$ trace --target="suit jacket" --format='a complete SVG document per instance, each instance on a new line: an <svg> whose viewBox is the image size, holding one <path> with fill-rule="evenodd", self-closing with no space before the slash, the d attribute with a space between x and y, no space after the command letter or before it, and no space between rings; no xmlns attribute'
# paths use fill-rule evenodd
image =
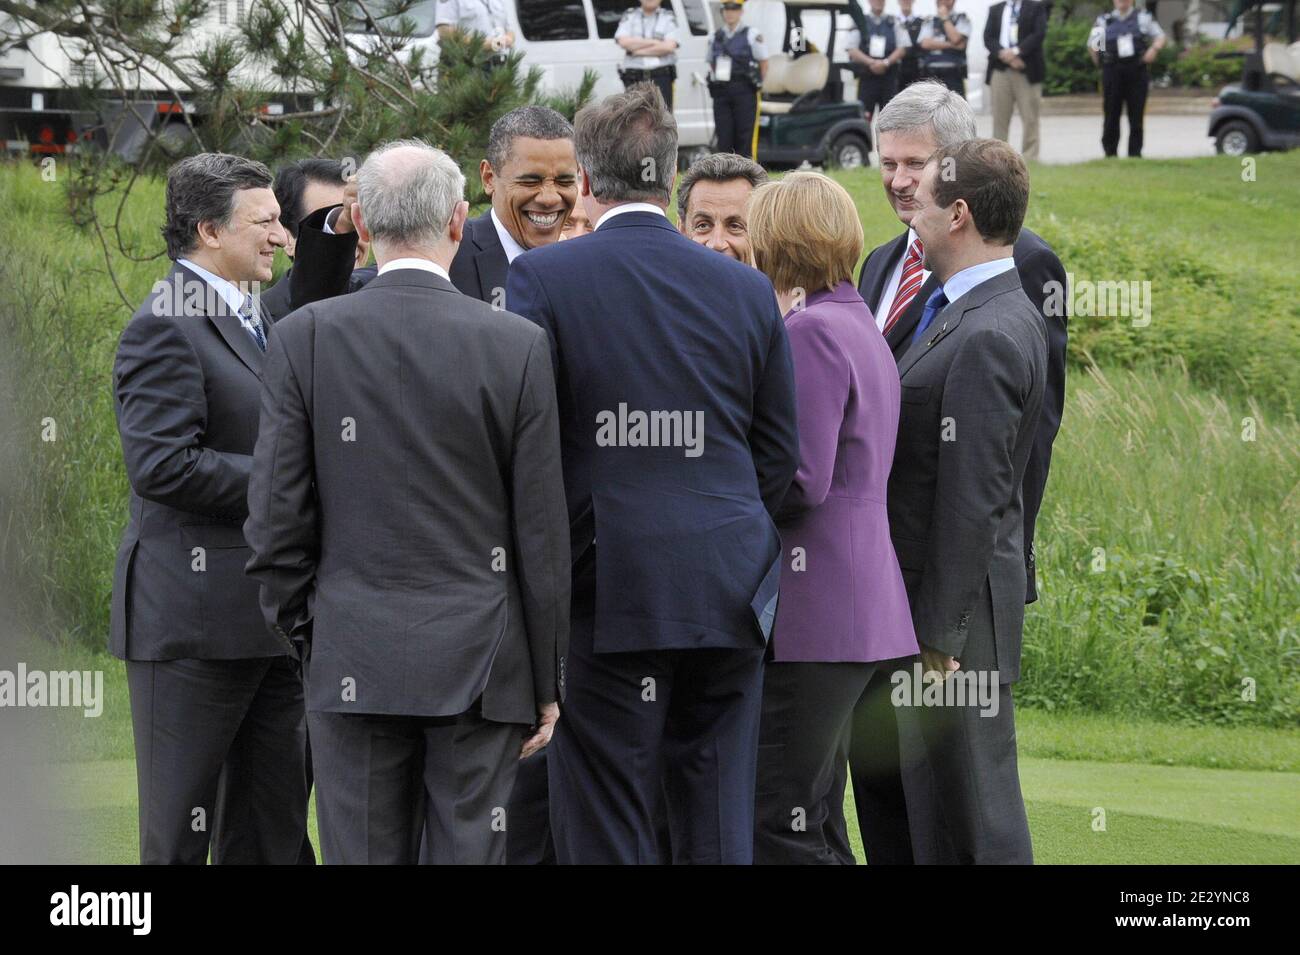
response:
<svg viewBox="0 0 1300 955"><path fill-rule="evenodd" d="M333 234L324 232L325 218L335 207L315 211L300 223L295 256L292 303L294 308L359 289L374 278L375 270L370 267L353 270L357 240L357 233ZM504 292L509 262L488 212L467 222L463 239L449 271L453 285L465 295L504 308Z"/></svg>
<svg viewBox="0 0 1300 955"><path fill-rule="evenodd" d="M901 405L898 442L888 488L891 533L909 595L917 639L922 644L959 658L964 670L998 670L1003 684L1018 679L1024 607L1025 578L1022 482L1034 441L1046 385L1047 345L1042 319L1022 290L1014 268L980 284L940 311L922 339L909 347L900 363ZM992 614L976 614L978 601L991 600Z"/></svg>
<svg viewBox="0 0 1300 955"><path fill-rule="evenodd" d="M1067 279L1063 265L1049 245L1031 230L1022 229L1013 249L1013 257L1023 290L1044 320L1048 338L1048 372L1042 412L1024 483L1024 517L1027 584L1026 603L1037 600L1034 532L1049 473L1052 444L1061 424L1065 394L1067 338L1067 319L1062 309L1048 307L1053 286L1064 291ZM870 308L876 309L893 270L905 250L907 235L905 231L901 236L872 250L860 272L859 289ZM896 359L901 362L927 299L938 283L933 274L927 280L886 337Z"/></svg>
<svg viewBox="0 0 1300 955"><path fill-rule="evenodd" d="M115 408L129 488L129 515L115 563L109 646L113 655L127 660L234 659L278 656L289 649L267 629L258 610L258 587L243 572L250 554L241 527L247 512L246 494L258 424L259 393L264 354L220 296L198 275L176 264L131 318L120 338L113 373Z"/></svg>
<svg viewBox="0 0 1300 955"><path fill-rule="evenodd" d="M1018 46L1021 58L1025 63L1025 75L1031 84L1042 83L1046 73L1044 47L1048 26L1048 11L1046 5L1038 0L1021 0L1018 22ZM1001 49L1001 26L1006 0L989 7L984 34L984 42L989 54L986 82L990 81L994 71L998 69L1011 69L998 59L998 54Z"/></svg>
<svg viewBox="0 0 1300 955"><path fill-rule="evenodd" d="M800 465L777 516L786 562L773 638L775 661L866 662L915 655L917 650L906 593L889 533L886 493L898 429L899 385L896 365L866 306L850 281L809 295L803 308L787 314L786 321L796 376Z"/></svg>
<svg viewBox="0 0 1300 955"><path fill-rule="evenodd" d="M261 293L260 300L263 310L268 313L273 321L277 321L293 310L291 295L292 275L292 265L277 282Z"/></svg>
<svg viewBox="0 0 1300 955"><path fill-rule="evenodd" d="M780 539L772 519L798 464L793 372L786 332L770 284L762 274L690 241L659 212L629 211L609 219L590 235L526 252L512 263L506 289L511 307L548 330L556 358L565 477L575 569L575 613L594 613L594 646L597 652L709 647L755 648L770 635L780 574ZM702 420L702 442L692 454L685 428ZM646 446L651 434L662 435L657 446Z"/></svg>
<svg viewBox="0 0 1300 955"><path fill-rule="evenodd" d="M416 269L399 269L378 277L358 292L301 308L275 327L269 346L245 531L254 552L247 571L262 584L262 606L269 625L309 647L308 710L434 717L465 713L481 698L482 716L498 722L533 723L540 705L560 699L569 607L569 562L554 384L546 336L529 322L461 295L444 278ZM340 692L352 680L353 699Z"/></svg>

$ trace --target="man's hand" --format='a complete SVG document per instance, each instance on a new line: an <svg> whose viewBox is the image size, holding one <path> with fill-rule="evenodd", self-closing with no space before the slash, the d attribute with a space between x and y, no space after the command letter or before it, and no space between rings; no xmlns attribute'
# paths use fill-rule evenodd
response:
<svg viewBox="0 0 1300 955"><path fill-rule="evenodd" d="M1011 65L1013 60L1017 58L1015 53L1011 49L1003 48L998 51L998 57L1003 64Z"/></svg>
<svg viewBox="0 0 1300 955"><path fill-rule="evenodd" d="M1149 47L1144 53L1141 58L1143 63L1150 65L1155 62L1157 56L1159 51L1154 47Z"/></svg>
<svg viewBox="0 0 1300 955"><path fill-rule="evenodd" d="M357 183L356 176L352 175L345 184L342 207L333 224L332 228L335 234L345 234L355 230L354 219L357 206Z"/></svg>
<svg viewBox="0 0 1300 955"><path fill-rule="evenodd" d="M1026 69L1026 63L1020 56L1015 56L1009 61L1009 65L1013 70L1022 71Z"/></svg>
<svg viewBox="0 0 1300 955"><path fill-rule="evenodd" d="M868 63L868 68L873 74L882 75L888 71L888 65L884 60L876 59L870 59Z"/></svg>
<svg viewBox="0 0 1300 955"><path fill-rule="evenodd" d="M945 680L950 673L960 669L960 663L953 657L921 644L920 651L923 665L924 675L928 679L930 673L935 673L940 679Z"/></svg>
<svg viewBox="0 0 1300 955"><path fill-rule="evenodd" d="M539 712L539 718L536 732L524 741L519 759L526 758L543 749L550 741L557 721L560 715L560 710L557 701L543 705Z"/></svg>

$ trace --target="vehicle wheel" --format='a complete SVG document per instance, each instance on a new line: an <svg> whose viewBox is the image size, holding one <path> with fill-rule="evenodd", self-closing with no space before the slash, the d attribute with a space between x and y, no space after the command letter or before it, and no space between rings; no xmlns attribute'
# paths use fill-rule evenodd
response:
<svg viewBox="0 0 1300 955"><path fill-rule="evenodd" d="M1221 154L1236 156L1257 152L1259 148L1259 138L1254 128L1247 122L1240 120L1236 120L1225 123L1221 126L1216 136L1216 151Z"/></svg>
<svg viewBox="0 0 1300 955"><path fill-rule="evenodd" d="M867 143L860 135L853 133L843 133L835 139L827 153L826 161L828 165L837 168L849 169L869 166L869 147Z"/></svg>

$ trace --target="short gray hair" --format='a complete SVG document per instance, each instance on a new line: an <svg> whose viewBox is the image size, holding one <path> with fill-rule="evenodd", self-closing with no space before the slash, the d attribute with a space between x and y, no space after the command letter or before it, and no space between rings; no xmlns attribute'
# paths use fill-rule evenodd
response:
<svg viewBox="0 0 1300 955"><path fill-rule="evenodd" d="M580 110L575 120L575 148L578 161L590 179L593 197L606 202L641 201L669 202L676 169L678 138L676 121L655 85L643 82Z"/></svg>
<svg viewBox="0 0 1300 955"><path fill-rule="evenodd" d="M237 193L244 189L270 188L273 180L269 169L262 163L231 154L207 152L181 159L169 169L166 187L166 219L161 231L166 243L168 258L175 260L194 250L198 243L198 227L203 223L213 223L222 228L228 226L233 215Z"/></svg>
<svg viewBox="0 0 1300 955"><path fill-rule="evenodd" d="M436 245L445 236L448 224L457 204L464 196L465 178L458 166L447 154L419 140L399 140L383 144L369 155L357 175L358 200L366 227L376 241L422 246Z"/></svg>
<svg viewBox="0 0 1300 955"><path fill-rule="evenodd" d="M515 139L520 137L544 140L573 139L574 131L572 126L564 116L555 110L545 106L531 105L512 110L499 118L491 127L486 150L486 157L493 169L499 171L510 155Z"/></svg>
<svg viewBox="0 0 1300 955"><path fill-rule="evenodd" d="M679 222L685 219L691 191L696 183L701 181L716 182L727 182L744 178L755 188L769 180L764 168L752 160L734 153L713 153L701 157L691 164L678 183L677 192L677 207Z"/></svg>
<svg viewBox="0 0 1300 955"><path fill-rule="evenodd" d="M939 148L946 147L977 138L978 134L974 112L965 98L936 80L924 80L913 83L897 93L878 114L877 133L893 132L908 133L930 126Z"/></svg>

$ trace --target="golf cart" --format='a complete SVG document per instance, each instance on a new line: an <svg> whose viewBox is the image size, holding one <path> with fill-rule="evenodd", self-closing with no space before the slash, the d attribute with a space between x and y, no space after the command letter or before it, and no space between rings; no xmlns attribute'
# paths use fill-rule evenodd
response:
<svg viewBox="0 0 1300 955"><path fill-rule="evenodd" d="M1213 102L1208 134L1214 138L1217 152L1235 156L1267 150L1284 150L1300 145L1300 45L1297 41L1296 0L1240 0L1234 19L1253 9L1254 50L1245 53L1242 80L1223 89ZM1265 11L1271 13L1276 34L1287 36L1287 43L1265 41Z"/></svg>
<svg viewBox="0 0 1300 955"><path fill-rule="evenodd" d="M834 62L838 15L849 14L862 32L866 21L856 0L785 0L785 27L781 53L770 56L760 100L757 160L764 166L791 166L806 163L850 168L869 165L871 133L858 100L844 101L843 71L850 68L849 62ZM825 11L830 26L824 53L810 41L802 20L804 11Z"/></svg>

